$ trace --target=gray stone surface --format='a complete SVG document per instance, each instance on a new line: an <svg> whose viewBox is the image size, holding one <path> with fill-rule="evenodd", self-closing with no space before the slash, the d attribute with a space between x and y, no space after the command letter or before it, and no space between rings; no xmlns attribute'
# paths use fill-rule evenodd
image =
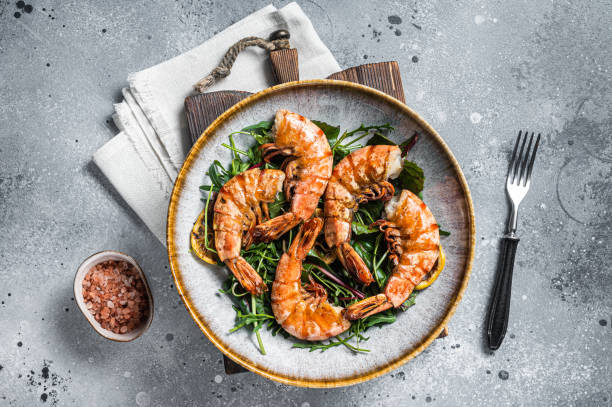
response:
<svg viewBox="0 0 612 407"><path fill-rule="evenodd" d="M32 12L18 8L14 0L0 4L0 405L27 406L45 403L55 405L237 405L610 405L612 398L612 296L610 217L612 161L611 124L611 6L609 2L505 2L501 1L369 2L300 2L342 66L393 59L400 61L408 104L427 118L451 146L468 177L476 208L477 250L470 286L450 325L450 335L398 370L370 382L344 389L312 390L279 385L249 373L225 376L221 356L193 324L174 289L165 251L92 164L91 154L116 133L108 118L129 72L143 69L192 48L231 23L266 4L265 0L246 2L235 1L117 2L31 0ZM79 263L90 254L109 247L133 254L147 272L156 300L156 317L150 330L140 340L125 345L106 341L91 330L72 301L72 278ZM503 232L507 207L502 182L513 140L519 128L541 131L545 136L535 168L535 178L519 220L519 246L508 335L501 349L493 355L483 349L483 322L493 282L499 239Z"/></svg>

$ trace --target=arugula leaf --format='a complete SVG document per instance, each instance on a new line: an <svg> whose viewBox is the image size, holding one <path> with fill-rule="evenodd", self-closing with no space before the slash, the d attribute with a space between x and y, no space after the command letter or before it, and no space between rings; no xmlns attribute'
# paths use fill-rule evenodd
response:
<svg viewBox="0 0 612 407"><path fill-rule="evenodd" d="M351 137L357 133L365 133L361 135L356 139L350 142L351 143L364 137L369 134L370 130L374 130L379 133L383 131L391 131L395 128L388 123L381 125L364 126L362 123L359 128L344 133L341 139L345 139Z"/></svg>
<svg viewBox="0 0 612 407"><path fill-rule="evenodd" d="M384 252L383 240L384 234L380 233L376 238L374 245L373 252L373 262L371 271L375 279L380 290L383 290L385 285L389 275L385 273L382 266L384 262L388 255L388 250Z"/></svg>
<svg viewBox="0 0 612 407"><path fill-rule="evenodd" d="M331 125L322 121L312 120L313 123L323 131L327 138L331 147L335 144L340 133L340 127Z"/></svg>
<svg viewBox="0 0 612 407"><path fill-rule="evenodd" d="M391 310L387 310L387 311L372 315L364 319L364 326L366 329L372 326L388 324L392 323L396 321L396 316Z"/></svg>
<svg viewBox="0 0 612 407"><path fill-rule="evenodd" d="M259 146L254 146L247 151L248 162L250 166L255 165L261 163L262 159L261 150L257 147Z"/></svg>
<svg viewBox="0 0 612 407"><path fill-rule="evenodd" d="M413 291L409 297L400 307L401 310L404 311L413 306L416 302L416 298L418 294L418 292L417 291Z"/></svg>
<svg viewBox="0 0 612 407"><path fill-rule="evenodd" d="M415 163L410 161L404 161L402 170L398 178L400 187L403 189L407 189L418 195L423 190L425 178L423 170Z"/></svg>
<svg viewBox="0 0 612 407"><path fill-rule="evenodd" d="M247 162L243 162L240 158L234 158L232 161L231 172L229 173L230 177L231 178L247 170L250 166L251 165Z"/></svg>
<svg viewBox="0 0 612 407"><path fill-rule="evenodd" d="M263 167L265 169L280 169L280 166L273 163L267 162L266 162Z"/></svg>
<svg viewBox="0 0 612 407"><path fill-rule="evenodd" d="M324 261L316 250L312 249L308 252L307 256L310 257L308 260L310 262L321 267L322 267L331 272L332 270L330 266Z"/></svg>
<svg viewBox="0 0 612 407"><path fill-rule="evenodd" d="M349 340L356 336L353 334L349 336L344 338L339 335L334 338L338 340L336 341L330 339L329 343L325 344L322 342L302 342L293 344L292 348L296 348L309 349L309 352L312 352L316 350L323 352L333 347L343 345L349 349L354 352L369 352L369 350L356 347L348 343L348 339Z"/></svg>
<svg viewBox="0 0 612 407"><path fill-rule="evenodd" d="M359 295L359 299L365 298L365 294L353 288L330 271L328 267L326 268L318 266L313 263L304 264L304 269L309 273L302 279L308 281L308 277L312 276L316 280L322 284L326 289L330 298L329 299L330 303L339 306L343 306L340 302L339 298L350 297ZM328 277L333 276L333 279Z"/></svg>
<svg viewBox="0 0 612 407"><path fill-rule="evenodd" d="M236 318L242 322L230 329L230 333L234 332L238 330L247 325L264 320L270 319L274 319L274 315L264 314L259 314L248 312L243 312L239 307L233 306L234 309L237 313Z"/></svg>
<svg viewBox="0 0 612 407"><path fill-rule="evenodd" d="M230 178L227 171L226 171L218 160L214 160L208 170L207 174L210 178L212 182L213 187L212 191L219 191L221 188Z"/></svg>
<svg viewBox="0 0 612 407"><path fill-rule="evenodd" d="M251 150L258 149L257 147L264 144L269 143L273 141L273 137L269 133L273 125L273 121L262 121L258 123L244 128L241 131L242 134L248 134L252 136L255 140L257 144ZM249 151L249 156L255 153L250 151ZM260 153L258 157L261 157Z"/></svg>
<svg viewBox="0 0 612 407"><path fill-rule="evenodd" d="M264 144L273 142L273 138L272 136L268 134L262 135L254 133L252 133L253 136L257 143L257 146L253 148L255 148Z"/></svg>
<svg viewBox="0 0 612 407"><path fill-rule="evenodd" d="M268 207L269 214L272 219L280 214L281 214L283 207L287 201L282 191L278 193L274 202L269 204Z"/></svg>
<svg viewBox="0 0 612 407"><path fill-rule="evenodd" d="M340 145L336 145L336 146L333 151L334 157L334 164L335 166L338 162L357 149L363 147L360 145L356 145L351 147Z"/></svg>
<svg viewBox="0 0 612 407"><path fill-rule="evenodd" d="M371 130L373 130L378 133L385 131L390 131L394 129L389 123L381 125L365 126L362 123L359 128L349 131L345 131L332 146L332 151L334 154L334 165L347 155L356 150L363 147L361 144L354 144L358 141L369 135ZM355 136L356 134L360 135Z"/></svg>
<svg viewBox="0 0 612 407"><path fill-rule="evenodd" d="M353 220L351 224L352 232L356 235L361 235L375 233L379 231L377 228L370 227L370 226L361 222L354 220Z"/></svg>

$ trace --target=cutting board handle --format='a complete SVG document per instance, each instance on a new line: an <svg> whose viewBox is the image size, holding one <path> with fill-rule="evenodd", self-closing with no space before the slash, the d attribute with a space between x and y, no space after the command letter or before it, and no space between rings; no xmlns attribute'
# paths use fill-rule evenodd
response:
<svg viewBox="0 0 612 407"><path fill-rule="evenodd" d="M297 49L291 48L287 49L275 50L270 52L270 61L277 83L284 83L299 80L298 59Z"/></svg>
<svg viewBox="0 0 612 407"><path fill-rule="evenodd" d="M270 51L270 61L277 83L282 83L299 80L299 70L297 49L293 48L287 48ZM270 41L279 40L289 40L291 34L286 30L278 30L270 34Z"/></svg>

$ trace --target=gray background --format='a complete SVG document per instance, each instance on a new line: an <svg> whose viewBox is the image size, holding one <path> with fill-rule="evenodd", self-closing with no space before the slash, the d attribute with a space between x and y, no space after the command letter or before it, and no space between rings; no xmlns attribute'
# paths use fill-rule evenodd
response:
<svg viewBox="0 0 612 407"><path fill-rule="evenodd" d="M310 390L276 384L250 373L225 376L221 356L190 319L173 286L164 248L135 216L91 162L92 154L117 132L108 120L128 73L146 68L198 45L214 33L265 5L267 1L69 2L30 0L32 13L17 9L15 2L0 2L0 405L42 405L41 395L46 393L48 405L299 405L554 405L610 405L612 397L611 365L612 327L610 220L612 157L610 106L611 6L610 2L518 1L352 2L299 1L342 67L393 59L400 62L408 104L424 116L447 141L461 164L470 185L476 209L477 247L471 282L450 325L450 334L403 367L374 381L344 389ZM92 253L109 247L134 255L147 273L157 303L154 325L141 339L129 344L111 343L93 332L72 301L72 279L79 262ZM514 138L519 128L540 131L545 135L536 164L534 180L519 220L519 244L509 331L502 348L493 355L483 349L483 326L507 210L502 178Z"/></svg>

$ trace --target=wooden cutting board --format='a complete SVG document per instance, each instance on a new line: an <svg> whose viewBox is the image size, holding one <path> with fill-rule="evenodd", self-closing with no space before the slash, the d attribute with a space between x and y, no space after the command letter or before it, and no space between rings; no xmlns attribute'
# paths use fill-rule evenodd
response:
<svg viewBox="0 0 612 407"><path fill-rule="evenodd" d="M185 101L185 107L189 131L192 142L195 142L204 131L217 117L239 101L249 96L250 92L231 90L210 92L187 97ZM405 103L404 93L398 64L394 61L368 64L354 67L335 73L326 78L330 79L343 80L362 84L377 89L390 95ZM297 52L295 49L285 49L270 52L270 60L272 69L279 83L299 80Z"/></svg>
<svg viewBox="0 0 612 407"><path fill-rule="evenodd" d="M185 108L191 140L195 142L209 125L220 115L236 103L252 94L249 92L228 90L203 93L187 97L185 101ZM343 80L361 84L374 88L390 95L405 103L404 93L398 64L394 61L367 64L354 67L329 75L327 79ZM271 66L278 83L299 80L298 59L297 49L284 49L270 52L270 59ZM226 374L232 374L248 371L224 355L224 366Z"/></svg>

